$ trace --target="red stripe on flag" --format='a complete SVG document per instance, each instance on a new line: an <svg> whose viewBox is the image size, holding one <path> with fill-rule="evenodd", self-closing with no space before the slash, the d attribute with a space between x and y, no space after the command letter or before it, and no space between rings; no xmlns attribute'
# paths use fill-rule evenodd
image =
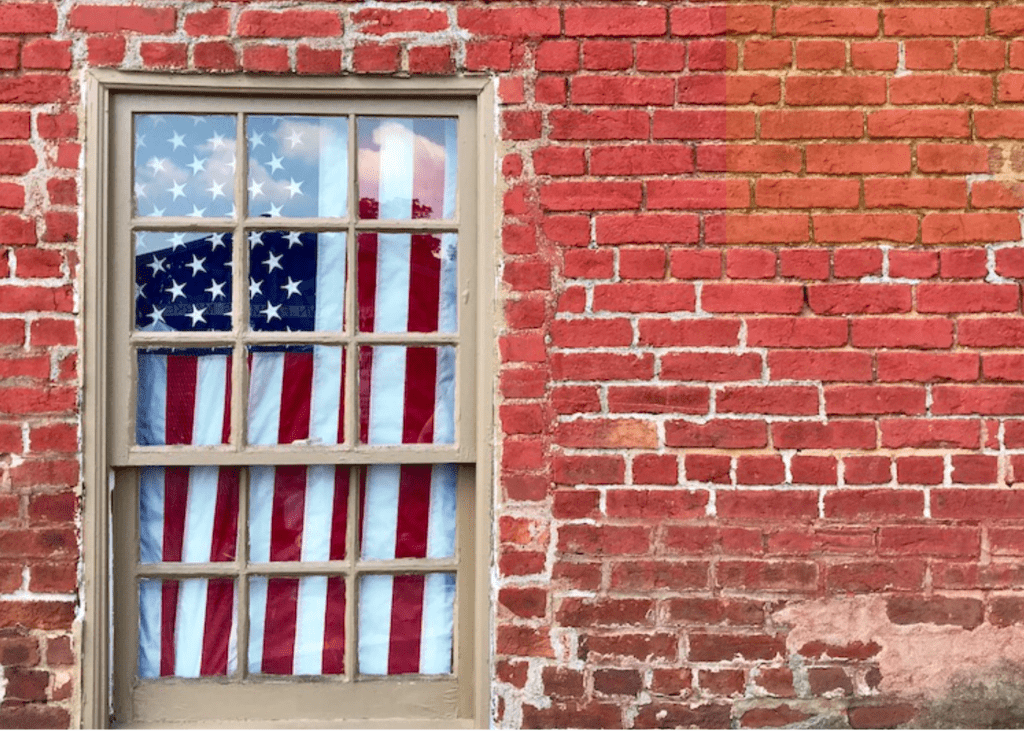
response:
<svg viewBox="0 0 1024 731"><path fill-rule="evenodd" d="M270 561L301 561L301 545L304 517L304 506L306 479L306 466L280 465L275 468L275 480L271 522L270 553Z"/></svg>
<svg viewBox="0 0 1024 731"><path fill-rule="evenodd" d="M441 240L437 236L425 234L411 236L409 309L408 314L408 331L413 332L435 332L438 328L440 293L441 263Z"/></svg>
<svg viewBox="0 0 1024 731"><path fill-rule="evenodd" d="M239 501L239 473L237 468L221 467L219 471L212 539L210 561L233 561L235 557L237 538L237 517Z"/></svg>
<svg viewBox="0 0 1024 731"><path fill-rule="evenodd" d="M428 523L432 465L409 465L401 467L400 474L396 526L395 558L426 558Z"/></svg>
<svg viewBox="0 0 1024 731"><path fill-rule="evenodd" d="M345 632L345 594L346 588L344 576L332 576L327 578L327 591L325 617L325 631L322 660L322 674L344 674Z"/></svg>
<svg viewBox="0 0 1024 731"><path fill-rule="evenodd" d="M340 393L338 415L338 423L337 444L343 444L345 440L345 414L346 392L346 379L347 353L342 349L341 357L340 380Z"/></svg>
<svg viewBox="0 0 1024 731"><path fill-rule="evenodd" d="M424 589L425 582L422 575L394 576L388 664L388 674L415 673L419 671L419 661Z"/></svg>
<svg viewBox="0 0 1024 731"><path fill-rule="evenodd" d="M203 643L200 675L226 675L233 614L233 579L209 579L207 590L207 599L203 632Z"/></svg>
<svg viewBox="0 0 1024 731"><path fill-rule="evenodd" d="M191 444L193 439L193 428L196 392L198 358L194 356L174 355L167 355L167 376L165 444Z"/></svg>
<svg viewBox="0 0 1024 731"><path fill-rule="evenodd" d="M224 414L222 432L222 443L226 444L230 442L231 420L231 400L232 378L232 357L230 354L226 360L226 373L224 403Z"/></svg>
<svg viewBox="0 0 1024 731"><path fill-rule="evenodd" d="M363 523L366 519L365 508L365 500L366 494L368 466L365 466L359 469L358 517L356 543L357 541L357 554L362 555Z"/></svg>
<svg viewBox="0 0 1024 731"><path fill-rule="evenodd" d="M285 352L284 357L278 439L278 444L287 444L300 440L308 439L310 422L313 372L313 352Z"/></svg>
<svg viewBox="0 0 1024 731"><path fill-rule="evenodd" d="M347 553L347 513L349 492L350 468L342 466L335 466L335 485L332 509L332 524L330 540L329 556L330 560L341 560L345 558Z"/></svg>
<svg viewBox="0 0 1024 731"><path fill-rule="evenodd" d="M270 578L268 582L264 642L262 661L262 672L269 674L292 674L293 664L297 617L297 605L299 581L297 578Z"/></svg>
<svg viewBox="0 0 1024 731"><path fill-rule="evenodd" d="M406 373L404 402L403 443L429 443L433 442L435 397L437 364L437 348L429 347L407 347L406 352Z"/></svg>
<svg viewBox="0 0 1024 731"><path fill-rule="evenodd" d="M171 676L175 674L175 632L179 587L179 582L175 580L164 580L161 586L161 637L160 676Z"/></svg>

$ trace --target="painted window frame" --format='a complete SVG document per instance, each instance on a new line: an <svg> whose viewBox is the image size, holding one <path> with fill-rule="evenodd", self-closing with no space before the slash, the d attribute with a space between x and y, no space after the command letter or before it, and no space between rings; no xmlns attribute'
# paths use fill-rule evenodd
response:
<svg viewBox="0 0 1024 731"><path fill-rule="evenodd" d="M82 726L101 728L110 724L119 664L111 650L114 630L111 563L124 560L112 517L132 495L123 487L133 481L115 475L114 467L166 462L167 449L133 448L118 434L117 421L129 404L116 378L126 367L112 362L125 335L115 333L107 315L117 312L123 288L112 284L114 236L121 234L113 208L111 178L129 169L129 162L115 159L112 136L119 97L155 96L190 113L195 95L279 99L315 103L314 98L345 100L362 109L377 109L385 115L403 100L416 100L442 108L446 100L457 105L472 105L474 129L459 130L474 137L472 167L460 173L460 182L473 181L472 210L463 212L472 223L469 237L460 229L460 248L473 251L468 277L474 284L468 303L460 286L460 306L475 319L470 336L462 343L474 352L474 382L459 385L461 408L472 412L455 448L410 447L399 454L421 453L415 461L434 462L444 459L464 465L459 474L471 475L474 504L467 515L460 511L463 535L472 535L472 554L459 559L468 565L470 596L460 598L456 616L457 633L462 630L459 655L472 669L458 673L455 691L446 690L443 711L427 692L428 703L410 703L404 714L373 717L357 711L366 700L381 692L419 692L413 687L434 681L401 681L401 676L347 684L352 703L343 704L346 715L303 720L334 726L346 724L463 727L487 725L489 716L490 652L489 573L491 539L492 439L493 285L494 92L490 79L467 77L410 79L324 78L257 78L245 76L182 76L95 70L88 75L85 187L86 234L83 273L83 559ZM282 691L265 715L246 718L262 726L288 725L288 711L296 702L311 703L332 686L321 683L272 680ZM348 465L402 461L378 448L337 447L317 461ZM181 718L181 724L237 723L239 719ZM280 462L306 462L310 453L292 449L292 457L277 457ZM236 452L236 464L259 463ZM209 698L217 698L217 684L208 684ZM172 719L162 718L152 722L165 726Z"/></svg>

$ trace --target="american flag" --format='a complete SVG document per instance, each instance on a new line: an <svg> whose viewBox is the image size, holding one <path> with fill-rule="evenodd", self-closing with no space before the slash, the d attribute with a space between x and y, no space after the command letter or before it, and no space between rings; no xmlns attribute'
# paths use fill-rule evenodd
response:
<svg viewBox="0 0 1024 731"><path fill-rule="evenodd" d="M282 229L248 233L249 328L262 331L337 331L345 327L346 235ZM362 234L357 244L359 329L379 332L456 332L457 320L455 234ZM452 672L455 573L439 572L417 575L367 575L360 578L357 595L357 670L367 675ZM257 215L345 216L346 144L347 122L342 118L253 116L247 123L250 164L249 207ZM245 433L249 444L336 444L344 440L344 358L341 346L272 346L250 347ZM390 345L360 348L358 363L359 442L372 444L454 443L456 348ZM344 560L351 469L328 466L257 466L248 468L250 562ZM237 670L236 624L238 593L233 579L144 580L140 585L139 673L142 677L224 675ZM335 674L344 672L345 580L340 576L257 577L250 579L248 672L270 674ZM360 119L360 188L369 194L359 208L384 218L450 217L454 211L456 155L454 120ZM145 330L229 330L232 277L241 270L231 259L230 234L195 234L177 242L174 233L146 232L136 244L136 327ZM361 559L441 558L454 556L457 465L376 465L358 469L358 548ZM144 468L140 488L141 562L232 561L237 533L239 468L213 467ZM227 349L150 348L139 351L137 443L209 445L230 441L231 352ZM137 162L136 174L146 196L170 195L162 215L188 215L173 192L157 194L155 164L142 173ZM171 140L159 157L167 170L179 169L185 153ZM186 139L183 116L166 114L157 127ZM177 183L196 196L202 186L188 178ZM214 152L208 139L192 154ZM187 123L199 130L209 117ZM267 191L266 211L256 207Z"/></svg>

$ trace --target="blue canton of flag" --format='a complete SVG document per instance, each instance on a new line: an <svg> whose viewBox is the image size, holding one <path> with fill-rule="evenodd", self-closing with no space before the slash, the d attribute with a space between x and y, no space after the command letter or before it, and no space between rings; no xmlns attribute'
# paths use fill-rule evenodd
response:
<svg viewBox="0 0 1024 731"><path fill-rule="evenodd" d="M195 239L196 234L145 232L137 234L136 242L135 319L137 329L154 331L225 331L231 329L232 233L210 233Z"/></svg>
<svg viewBox="0 0 1024 731"><path fill-rule="evenodd" d="M317 267L319 255L319 238L337 237L339 234L318 234L309 232L249 231L248 239L250 253L249 284L251 329L259 331L311 331L317 328L316 316L317 298ZM340 280L332 285L340 288L342 299L344 295L344 269Z"/></svg>

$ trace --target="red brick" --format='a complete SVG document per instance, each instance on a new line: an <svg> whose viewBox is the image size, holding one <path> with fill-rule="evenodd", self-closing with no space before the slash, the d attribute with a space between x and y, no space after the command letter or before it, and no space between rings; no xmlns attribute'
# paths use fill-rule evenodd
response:
<svg viewBox="0 0 1024 731"><path fill-rule="evenodd" d="M861 7L842 8L819 6L783 7L776 11L776 32L781 35L844 36L875 36L879 28L877 11L873 8Z"/></svg>
<svg viewBox="0 0 1024 731"><path fill-rule="evenodd" d="M353 49L352 65L355 71L370 73L389 73L399 70L401 49L397 44L375 44L365 43L357 46Z"/></svg>
<svg viewBox="0 0 1024 731"><path fill-rule="evenodd" d="M661 357L661 378L671 380L694 381L727 381L760 380L762 372L762 360L760 355L755 353L738 354L708 353L667 353Z"/></svg>
<svg viewBox="0 0 1024 731"><path fill-rule="evenodd" d="M709 391L706 387L696 386L670 386L666 387L637 385L639 386L608 387L608 408L611 413L684 413L703 414L708 412Z"/></svg>
<svg viewBox="0 0 1024 731"><path fill-rule="evenodd" d="M776 257L773 251L765 249L733 249L726 252L726 273L730 278L739 279L773 279L776 274Z"/></svg>
<svg viewBox="0 0 1024 731"><path fill-rule="evenodd" d="M794 314L802 311L804 299L803 287L792 284L761 284L732 283L728 284L707 284L703 287L701 300L703 308L709 312L739 312L785 314Z"/></svg>
<svg viewBox="0 0 1024 731"><path fill-rule="evenodd" d="M460 27L477 36L527 37L542 36L554 36L560 34L560 24L558 8L536 8L459 8L458 21ZM582 35L576 32L568 35Z"/></svg>
<svg viewBox="0 0 1024 731"><path fill-rule="evenodd" d="M873 422L865 420L830 419L827 423L821 423L801 421L773 423L772 428L773 443L778 449L831 449L835 448L862 449L873 449L876 445L875 427Z"/></svg>
<svg viewBox="0 0 1024 731"><path fill-rule="evenodd" d="M911 172L911 147L905 144L871 143L838 144L829 143L807 145L807 173L839 174L902 173ZM875 179L868 179L865 183L873 183ZM900 178L905 183L915 182Z"/></svg>
<svg viewBox="0 0 1024 731"><path fill-rule="evenodd" d="M628 146L608 146L594 147L590 152L590 172L595 175L674 174L692 172L694 168L692 147L684 145L630 145Z"/></svg>
<svg viewBox="0 0 1024 731"><path fill-rule="evenodd" d="M816 313L825 315L848 314L875 314L909 312L911 308L911 288L906 285L872 284L812 284L807 287L809 307Z"/></svg>
<svg viewBox="0 0 1024 731"><path fill-rule="evenodd" d="M216 36L228 34L230 18L229 11L225 8L214 7L206 11L192 11L186 15L183 26L185 31L191 36L200 36L207 35Z"/></svg>
<svg viewBox="0 0 1024 731"><path fill-rule="evenodd" d="M309 36L322 37L331 37L340 35L342 30L342 22L337 12L314 10L289 10L278 12L263 10L246 10L238 18L238 36L243 37L298 38Z"/></svg>
<svg viewBox="0 0 1024 731"><path fill-rule="evenodd" d="M977 379L979 374L979 358L977 354L969 353L957 353L929 354L901 351L890 351L877 353L877 365L878 381L883 382L912 381L921 382L930 382L946 380L961 381L969 381Z"/></svg>
<svg viewBox="0 0 1024 731"><path fill-rule="evenodd" d="M955 556L974 557L978 556L980 551L980 532L974 528L935 527L925 526L903 527L887 526L879 530L879 551L883 554L904 554L942 556L951 557Z"/></svg>
<svg viewBox="0 0 1024 731"><path fill-rule="evenodd" d="M985 34L986 10L983 8L961 7L932 7L930 8L887 8L883 10L884 31L886 35L897 36L980 36Z"/></svg>
<svg viewBox="0 0 1024 731"><path fill-rule="evenodd" d="M146 67L181 68L187 67L187 48L186 44L162 43L142 43L140 47L140 54Z"/></svg>
<svg viewBox="0 0 1024 731"><path fill-rule="evenodd" d="M792 379L797 380L842 381L870 381L873 377L873 371L871 355L865 352L795 350L797 351L775 351L768 354L768 367L772 380Z"/></svg>
<svg viewBox="0 0 1024 731"><path fill-rule="evenodd" d="M654 139L674 139L695 140L718 139L750 139L754 137L755 126L753 112L723 110L699 111L655 110L653 114L652 133Z"/></svg>
<svg viewBox="0 0 1024 731"><path fill-rule="evenodd" d="M880 484L888 484L891 480L891 459L886 456L852 456L844 458L844 479L847 484L859 485Z"/></svg>
<svg viewBox="0 0 1024 731"><path fill-rule="evenodd" d="M917 560L896 560L894 561L858 561L840 564L835 564L827 566L826 585L830 591L863 593L863 592L918 589L922 587L925 573L925 564Z"/></svg>
<svg viewBox="0 0 1024 731"><path fill-rule="evenodd" d="M22 49L22 68L55 69L66 70L71 68L71 41L58 41L47 39L35 39L25 43Z"/></svg>
<svg viewBox="0 0 1024 731"><path fill-rule="evenodd" d="M912 110L894 110L869 111L867 123L869 136L883 138L901 137L916 138L940 137L965 138L970 134L969 114L967 110L947 109ZM993 112L986 110L976 113L981 115ZM979 123L979 137L981 128Z"/></svg>
<svg viewBox="0 0 1024 731"><path fill-rule="evenodd" d="M850 521L863 521L870 522L895 519L918 518L924 515L924 497L922 492L915 490L876 489L878 490L838 490L827 492L824 499L825 517Z"/></svg>
<svg viewBox="0 0 1024 731"><path fill-rule="evenodd" d="M79 5L71 9L69 20L71 27L80 29L93 33L118 33L126 31L143 33L149 35L170 33L174 31L176 26L176 10L172 7L150 7L87 5Z"/></svg>
<svg viewBox="0 0 1024 731"><path fill-rule="evenodd" d="M848 326L844 320L801 318L797 317L783 318L768 318L747 319L747 340L749 345L765 347L787 347L791 348L804 347L832 347L846 345Z"/></svg>
<svg viewBox="0 0 1024 731"><path fill-rule="evenodd" d="M859 106L884 104L886 100L886 85L884 79L877 77L848 77L844 76L832 77L806 76L791 75L787 79L785 100L787 104L801 106L833 105L842 106Z"/></svg>
<svg viewBox="0 0 1024 731"><path fill-rule="evenodd" d="M209 70L220 71L231 71L236 70L238 65L235 51L232 45L226 42L206 42L195 44L193 51L193 60L196 67Z"/></svg>
<svg viewBox="0 0 1024 731"><path fill-rule="evenodd" d="M611 5L597 6L592 5L587 7L569 7L565 9L565 32L567 36L609 36L613 37L660 36L667 31L666 9L658 7L625 7ZM555 18L554 32L558 33L557 20L557 9L551 8ZM502 34L508 32L502 27Z"/></svg>
<svg viewBox="0 0 1024 731"><path fill-rule="evenodd" d="M925 391L922 387L906 386L826 386L825 390L825 409L828 414L856 415L863 414L904 414L908 415L923 414L925 410Z"/></svg>
<svg viewBox="0 0 1024 731"><path fill-rule="evenodd" d="M743 58L744 68L748 70L775 69L782 69L787 68L791 65L793 56L793 43L787 40L768 40L750 39L744 42L743 51Z"/></svg>
<svg viewBox="0 0 1024 731"><path fill-rule="evenodd" d="M749 420L713 419L703 424L681 421L668 421L665 425L665 446L680 447L727 448L761 448L767 445L767 429L764 422Z"/></svg>

